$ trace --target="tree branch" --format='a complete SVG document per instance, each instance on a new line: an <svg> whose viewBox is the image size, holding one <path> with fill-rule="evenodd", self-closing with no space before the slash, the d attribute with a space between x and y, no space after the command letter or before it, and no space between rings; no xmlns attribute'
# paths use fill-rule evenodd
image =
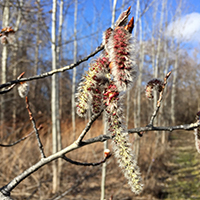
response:
<svg viewBox="0 0 200 200"><path fill-rule="evenodd" d="M47 72L39 75L31 76L33 77L23 78L19 80L14 80L0 85L0 89L10 86L10 85L20 83L20 82L31 81L33 80L45 78L53 75L54 74L66 71L67 70L72 69L77 66L81 64L81 63L86 61L90 58L97 54L99 52L104 49L104 45L101 44L99 47L97 47L95 51L90 54L86 57L82 59L81 59L75 63L72 64L64 67Z"/></svg>
<svg viewBox="0 0 200 200"><path fill-rule="evenodd" d="M13 84L9 87L8 88L1 91L0 90L0 94L3 94L8 92L12 90L16 85L16 83ZM26 72L22 72L17 78L17 80L20 80L23 76L25 73Z"/></svg>
<svg viewBox="0 0 200 200"><path fill-rule="evenodd" d="M21 138L18 140L10 144L0 144L1 147L10 147L15 145L19 143L27 138L32 135L35 131L32 131L32 132L22 138ZM40 130L42 127L43 126L39 126L37 130Z"/></svg>
<svg viewBox="0 0 200 200"><path fill-rule="evenodd" d="M40 139L40 138L37 127L36 128L36 123L31 110L29 104L28 98L26 95L26 107L28 111L30 120L31 120L33 127L33 128L35 132L38 143L39 149L41 154L41 158L45 158L45 156L42 143Z"/></svg>
<svg viewBox="0 0 200 200"><path fill-rule="evenodd" d="M106 162L107 159L111 157L111 153L109 156L105 157L104 158L104 159L99 162L95 163L91 163L81 162L74 161L68 158L67 158L64 154L62 158L66 161L71 163L72 164L84 166L97 166L105 162Z"/></svg>
<svg viewBox="0 0 200 200"><path fill-rule="evenodd" d="M103 111L102 109L101 112L100 111L97 115L93 115L88 123L85 128L80 135L76 141L78 144L79 145L81 145L82 141L86 134L89 130L91 127L91 126L96 119L100 116Z"/></svg>
<svg viewBox="0 0 200 200"><path fill-rule="evenodd" d="M156 116L158 112L161 105L162 100L163 98L163 94L165 87L167 83L167 81L170 75L171 75L171 70L166 76L164 79L164 83L162 87L162 92L161 90L159 98L157 102L157 106L153 114L152 115L151 120L150 118L150 122L148 126L153 126L153 123Z"/></svg>

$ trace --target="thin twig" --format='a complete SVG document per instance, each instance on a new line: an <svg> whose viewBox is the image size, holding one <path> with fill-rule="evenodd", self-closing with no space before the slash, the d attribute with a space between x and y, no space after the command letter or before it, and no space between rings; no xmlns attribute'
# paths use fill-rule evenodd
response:
<svg viewBox="0 0 200 200"><path fill-rule="evenodd" d="M75 142L79 145L81 145L81 143L87 132L88 132L92 125L95 120L100 116L103 111L104 110L100 110L102 111L97 114L92 116L90 120L83 131L82 132L78 138Z"/></svg>
<svg viewBox="0 0 200 200"><path fill-rule="evenodd" d="M53 154L46 158L44 158L39 161L35 164L33 165L22 173L17 176L6 185L1 188L0 187L0 192L2 192L5 196L9 196L11 191L23 180L39 169L43 166L59 158L62 158L63 155L81 147L87 145L98 142L103 142L109 139L112 139L112 136L101 135L96 137L80 142L82 143L79 145L76 143L75 142L70 145L67 147L54 154ZM153 131L155 130L160 131L164 131L183 130L193 130L196 128L200 127L200 123L198 120L198 122L190 124L181 125L172 127L144 127L133 129L129 129L128 132L131 133L137 133L143 131Z"/></svg>
<svg viewBox="0 0 200 200"><path fill-rule="evenodd" d="M175 130L188 130L186 131L194 130L196 128L200 127L200 123L199 121L195 123L181 125L173 126L163 127L159 127L149 126L136 128L130 129L129 128L128 133L136 133L150 131L169 131L171 132Z"/></svg>
<svg viewBox="0 0 200 200"><path fill-rule="evenodd" d="M103 164L105 162L106 162L107 159L111 157L111 155L110 153L107 157L103 157L105 158L99 162L95 163L91 163L81 162L74 161L68 158L67 158L64 154L62 158L66 161L71 163L72 164L84 166L97 166Z"/></svg>
<svg viewBox="0 0 200 200"><path fill-rule="evenodd" d="M43 73L44 74L36 75L31 77L25 78L23 78L19 80L14 80L0 85L0 89L7 87L13 84L16 84L21 82L30 81L34 80L39 79L45 78L53 75L54 74L66 71L67 70L73 69L75 67L79 65L83 62L87 61L87 60L95 55L99 52L104 49L104 45L101 44L99 47L97 47L95 51L90 54L86 57L82 59L81 59L75 63L72 64L64 67L47 72Z"/></svg>
<svg viewBox="0 0 200 200"><path fill-rule="evenodd" d="M153 126L153 124L154 120L157 115L158 112L163 98L163 94L165 87L167 83L167 81L170 75L171 75L171 70L166 76L164 79L164 84L162 85L162 89L160 93L159 98L157 102L157 106L151 117L150 122L148 126Z"/></svg>
<svg viewBox="0 0 200 200"><path fill-rule="evenodd" d="M26 97L26 107L28 111L29 115L29 117L33 125L33 126L36 136L38 143L39 148L41 155L42 158L45 158L45 156L42 143L39 136L38 130L36 126L35 120L33 116L32 111L31 111L28 99L28 97Z"/></svg>
<svg viewBox="0 0 200 200"><path fill-rule="evenodd" d="M12 90L16 85L16 83L13 84L9 87L8 88L1 91L0 90L0 94L3 94L8 92ZM17 80L20 80L23 76L25 73L26 72L22 72L17 78Z"/></svg>
<svg viewBox="0 0 200 200"><path fill-rule="evenodd" d="M19 143L24 140L30 136L35 132L33 130L32 132L20 139L10 144L0 144L1 147L10 147L15 145ZM41 126L40 126L36 129L39 130L43 127Z"/></svg>

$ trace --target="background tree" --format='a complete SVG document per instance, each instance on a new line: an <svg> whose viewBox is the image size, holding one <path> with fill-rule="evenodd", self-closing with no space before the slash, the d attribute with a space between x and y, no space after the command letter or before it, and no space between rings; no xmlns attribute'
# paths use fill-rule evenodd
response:
<svg viewBox="0 0 200 200"><path fill-rule="evenodd" d="M170 0L158 2L152 1L139 2L138 20L134 21L138 23L136 34L136 62L141 71L136 82L130 92L130 100L126 106L129 104L129 128L137 127L133 125L140 117L140 129L144 136L140 140L140 148L138 152L138 161L145 183L144 193L139 196L147 199L145 195L148 194L156 198L162 198L169 195L172 199L181 195L177 190L184 187L183 194L194 195L199 194L192 189L197 188L198 176L193 176L193 184L188 179L190 172L185 174L176 170L179 166L174 167L178 157L188 160L186 153L190 154L190 166L185 164L183 171L190 167L193 173L197 172L192 164L199 165L196 158L193 134L182 132L166 134L177 126L170 129L170 125L189 123L195 122L195 115L199 106L198 96L199 92L199 72L198 47L193 51L188 48L189 44L185 44L169 34L171 23L184 18L177 15L179 9L183 12L181 16L189 12L186 5L179 2L175 4ZM8 49L7 70L7 81L15 79L24 71L24 77L31 77L37 75L37 80L21 79L27 81L30 87L29 98L29 105L36 120L36 127L42 124L44 128L39 130L46 157L51 155L52 134L51 121L51 82L49 78L40 79L40 74L44 74L51 70L51 19L52 11L47 2L40 2L40 21L38 25L38 4L32 1L25 1L19 9L19 2L10 1L10 25L16 31L18 13L22 12L18 30L16 34L16 43L7 45ZM12 193L14 199L63 198L70 198L73 194L77 199L79 194L87 199L91 199L91 195L99 198L101 172L100 167L88 168L81 166L76 166L62 162L61 175L66 178L60 178L60 186L54 196L48 188L52 188L52 174L50 168L45 166L28 177L15 188ZM79 22L77 28L78 58L83 58L95 49L102 41L102 34L110 25L112 14L108 5L104 2L90 2L90 5L81 1L78 5ZM18 85L6 93L7 88L1 90L5 98L5 104L4 108L6 111L4 117L7 123L2 123L5 128L1 135L1 144L9 144L31 133L33 129L29 121L28 113L23 99L16 95ZM1 159L5 161L0 164L3 176L0 176L0 181L2 186L9 182L35 163L40 167L42 162L38 162L39 152L35 147L38 141L32 136L20 144L2 150ZM153 101L146 100L145 93L145 86L151 78L155 78L153 68L157 61L159 77L162 81L167 73L177 65L175 109L175 124L172 124L171 114L172 100L172 87L175 70L172 70L172 74L165 89L163 101L158 113L158 119L157 124L163 126L162 141L166 138L164 150L160 137L150 126L146 127L149 123L153 112ZM62 147L67 147L74 142L72 131L71 116L72 70L61 70L57 80L61 83L60 99L62 142ZM61 45L57 42L57 51L61 46L61 54L57 68L73 63L74 37L74 1L64 1L65 5L63 11L63 24L61 40ZM128 198L135 198L128 188L127 182L123 177L112 156L107 163L107 180L105 186L106 194L105 198L109 199L112 194L117 199ZM70 158L80 160L86 163L95 163L102 159L103 146L95 143L76 150L67 154ZM98 137L108 140L107 136L98 136L103 130L100 117L93 125L94 127L85 139ZM116 8L116 17L120 14L122 8L127 9L130 5L128 1L117 1ZM81 76L88 67L88 62L81 63L77 71L77 83L81 80ZM85 119L76 118L76 128L78 134L84 129ZM39 29L38 68L37 73L35 70L37 53L36 48L38 32ZM135 12L137 7L136 0L133 4L131 13L136 17ZM12 160L11 167L5 171L6 163ZM185 146L191 147L185 154L181 153ZM183 186L179 175L183 176L187 183ZM175 188L173 182L178 184L176 191L168 188ZM140 93L134 94L138 86L140 86ZM0 7L2 11L5 4L1 2ZM135 106L141 110L134 108L133 100L136 99ZM11 118L14 112L16 116L15 120ZM14 121L16 121L15 128L11 128ZM14 51L15 45L19 46L18 50ZM13 66L17 66L15 76ZM88 13L96 16L96 18L90 17ZM156 59L158 47L159 47L159 55ZM164 187L164 179L168 186ZM173 171L174 177L168 172ZM60 0L57 5L62 5ZM57 23L57 31L60 25ZM92 189L92 192L84 192ZM58 30L57 39L60 35ZM139 116L134 118L135 113ZM173 148L178 150L173 152ZM134 138L135 134L129 139ZM57 22L59 17L57 13ZM138 128L133 130L137 132Z"/></svg>

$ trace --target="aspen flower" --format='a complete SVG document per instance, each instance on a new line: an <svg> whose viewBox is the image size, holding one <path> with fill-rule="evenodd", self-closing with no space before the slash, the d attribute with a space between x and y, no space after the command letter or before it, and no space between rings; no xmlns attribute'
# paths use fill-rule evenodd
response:
<svg viewBox="0 0 200 200"><path fill-rule="evenodd" d="M19 95L21 98L25 98L28 94L29 90L29 84L25 82L21 83L20 84L18 87L18 91Z"/></svg>
<svg viewBox="0 0 200 200"><path fill-rule="evenodd" d="M92 106L92 111L95 115L101 111L102 103L102 92L106 83L107 81L108 83L108 78L104 75L107 73L108 69L109 61L107 57L102 56L102 57L96 59L96 61L90 64L90 67L88 71L79 85L78 90L77 97L78 101L77 106L77 114L82 117L86 114L87 109L91 106Z"/></svg>
<svg viewBox="0 0 200 200"><path fill-rule="evenodd" d="M146 88L146 96L148 99L152 99L154 98L153 94L153 90L155 89L159 92L161 92L163 87L163 83L164 84L162 80L158 79L155 79L157 78L151 80L147 83Z"/></svg>
<svg viewBox="0 0 200 200"><path fill-rule="evenodd" d="M111 68L111 73L115 82L115 83L120 91L124 91L128 89L132 86L134 78L135 78L137 74L137 70L135 62L134 53L135 48L134 46L133 39L131 33L127 30L124 29L124 27L117 27L112 33L110 36L107 47L108 51L109 58L111 63L109 67Z"/></svg>
<svg viewBox="0 0 200 200"><path fill-rule="evenodd" d="M11 44L13 43L15 38L14 39L15 33L15 31L11 28L13 27L5 27L7 28L3 28L0 33L1 43L2 44L6 44L10 43Z"/></svg>

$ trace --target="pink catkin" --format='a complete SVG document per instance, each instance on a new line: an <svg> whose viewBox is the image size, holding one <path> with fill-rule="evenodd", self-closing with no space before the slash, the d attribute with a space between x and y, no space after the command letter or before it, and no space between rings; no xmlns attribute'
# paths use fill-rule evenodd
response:
<svg viewBox="0 0 200 200"><path fill-rule="evenodd" d="M118 88L119 91L124 91L132 86L133 80L137 73L137 71L135 67L135 63L133 55L133 51L134 47L132 40L132 35L122 27L118 27L118 28L114 30L109 39L108 46L108 54L113 65L112 66L111 72L113 76L115 83Z"/></svg>
<svg viewBox="0 0 200 200"><path fill-rule="evenodd" d="M106 57L101 57L97 58L96 61L92 63L82 82L79 85L77 97L78 101L77 106L77 114L82 117L85 116L87 110L91 105L92 107L92 112L96 114L100 112L102 105L102 92L104 88L106 81L109 81L105 78L105 74L109 72L108 71L109 59Z"/></svg>

